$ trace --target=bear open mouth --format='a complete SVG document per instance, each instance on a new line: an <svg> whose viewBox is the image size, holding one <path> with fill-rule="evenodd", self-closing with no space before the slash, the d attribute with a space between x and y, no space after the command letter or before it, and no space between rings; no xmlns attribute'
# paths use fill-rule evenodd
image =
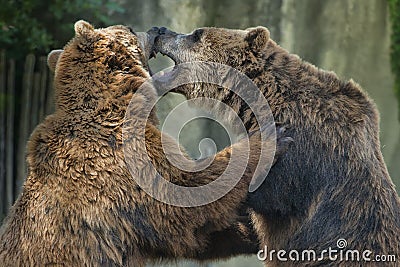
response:
<svg viewBox="0 0 400 267"><path fill-rule="evenodd" d="M177 64L181 63L173 54L165 51L159 50L161 51L157 51L164 56L166 56L171 59L174 63L175 65L179 65Z"/></svg>
<svg viewBox="0 0 400 267"><path fill-rule="evenodd" d="M174 60L174 64L159 71L158 72L150 71L152 78L152 80L153 84L159 95L163 95L169 92L175 92L176 88L169 89L174 86L172 85L174 84L181 79L182 74L177 63ZM150 58L156 58L156 55L154 55L154 56ZM155 49L153 52L157 53Z"/></svg>
<svg viewBox="0 0 400 267"><path fill-rule="evenodd" d="M149 60L157 57L157 54L160 53L161 55L166 56L171 59L174 63L173 65L155 73L152 70L151 73L154 85L159 93L159 94L163 94L168 92L166 91L174 92L175 88L171 90L167 90L163 89L166 88L170 87L171 83L179 76L178 64L175 58L169 53L167 53L161 49L157 46L157 38L159 37L156 37L151 51Z"/></svg>

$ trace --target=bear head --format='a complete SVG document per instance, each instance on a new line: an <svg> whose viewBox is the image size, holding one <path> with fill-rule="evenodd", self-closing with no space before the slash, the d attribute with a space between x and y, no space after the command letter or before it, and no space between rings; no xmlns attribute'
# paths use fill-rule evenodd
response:
<svg viewBox="0 0 400 267"><path fill-rule="evenodd" d="M48 56L48 67L55 72L54 80L56 111L70 112L83 111L87 114L100 115L114 111L123 115L123 109L127 107L135 91L149 76L148 60L151 55L154 41L156 35L149 33L135 33L131 28L120 25L97 29L87 22L81 20L75 23L75 37L61 50L54 50ZM155 97L155 92L149 92L148 97Z"/></svg>
<svg viewBox="0 0 400 267"><path fill-rule="evenodd" d="M246 74L256 71L253 63L256 62L260 55L266 48L271 41L269 31L264 27L260 26L243 30L238 30L208 27L196 29L191 34L183 34L177 33L165 28L158 29L158 36L155 42L155 50L160 53L169 57L177 64L199 61L206 62L214 62L230 66ZM195 90L190 86L181 86L173 91L181 93L189 98L200 97L199 90ZM226 89L217 99L221 100L228 92ZM205 96L206 92L214 91L215 90L203 90L201 96ZM214 98L217 95L213 94Z"/></svg>

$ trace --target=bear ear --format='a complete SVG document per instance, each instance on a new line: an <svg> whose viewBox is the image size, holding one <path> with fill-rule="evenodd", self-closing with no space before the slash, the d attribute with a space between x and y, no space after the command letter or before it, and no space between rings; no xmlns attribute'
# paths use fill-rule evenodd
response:
<svg viewBox="0 0 400 267"><path fill-rule="evenodd" d="M47 64L49 68L52 72L55 72L55 69L59 58L63 51L64 50L52 50L47 57Z"/></svg>
<svg viewBox="0 0 400 267"><path fill-rule="evenodd" d="M94 33L94 27L89 23L83 20L80 20L76 22L74 26L76 36L89 36Z"/></svg>
<svg viewBox="0 0 400 267"><path fill-rule="evenodd" d="M245 39L245 40L251 48L255 51L260 51L265 48L269 40L270 36L270 34L267 28L260 26L258 26L258 27L246 29L247 33Z"/></svg>

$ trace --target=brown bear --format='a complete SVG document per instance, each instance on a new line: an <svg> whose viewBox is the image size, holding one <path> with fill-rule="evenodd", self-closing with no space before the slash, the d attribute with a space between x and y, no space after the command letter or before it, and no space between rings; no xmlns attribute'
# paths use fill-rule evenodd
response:
<svg viewBox="0 0 400 267"><path fill-rule="evenodd" d="M189 34L179 34L163 27L158 29L159 35L156 39L155 50L170 57L176 64L198 61L216 62L233 67L245 74L252 80L267 99L276 121L289 126L288 134L294 138L294 144L272 169L259 189L249 194L247 205L252 208L252 219L261 243L260 255L268 266L357 266L376 265L380 255L386 255L387 266L397 266L393 259L400 260L400 202L384 162L380 149L378 112L373 102L354 81L342 81L334 73L321 70L285 50L270 39L269 32L264 26L243 30L232 30L220 28L200 28ZM200 86L185 85L174 89L188 98L213 97L231 106L242 119L248 130L256 124L255 119L247 105L237 95L225 89L204 83ZM293 250L314 250L317 254L317 260L293 256L289 260L288 253ZM357 263L347 258L345 251L358 250L361 259ZM325 253L330 248L338 250L345 256L336 258ZM287 252L278 260L276 253L280 249ZM172 72L164 74L173 78L179 74ZM361 257L363 251L367 251L366 259ZM273 249L275 254L269 255Z"/></svg>
<svg viewBox="0 0 400 267"><path fill-rule="evenodd" d="M75 36L64 48L49 55L49 65L55 69L54 85L56 93L56 111L45 119L34 131L29 140L27 150L28 176L24 184L22 192L11 209L0 231L0 262L2 266L144 266L147 260L165 258L208 258L219 257L212 254L207 254L207 246L214 249L213 240L219 240L218 235L208 238L209 232L224 230L239 238L248 235L234 228L238 209L247 196L248 187L258 160L259 134L251 134L249 161L242 178L231 191L218 200L207 205L192 207L180 207L166 204L151 197L137 184L128 169L124 156L122 134L125 114L129 103L134 103L130 113L140 121L145 104L156 97L155 91L151 89L135 93L149 76L147 63L155 36L147 34L136 35L130 28L123 26L113 26L102 29L95 29L86 21L78 21L75 25ZM241 141L218 153L209 167L197 172L182 171L168 163L163 151L162 144L167 146L175 142L166 135L161 143L161 134L157 127L157 117L152 111L145 126L145 144L128 140L128 149L135 151L131 156L136 157L146 153L161 176L175 184L192 187L208 184L219 177L234 154L245 155L248 147ZM149 170L148 163L138 162L138 166L130 166L137 174L151 181L155 173ZM277 141L285 149L287 141L284 137Z"/></svg>

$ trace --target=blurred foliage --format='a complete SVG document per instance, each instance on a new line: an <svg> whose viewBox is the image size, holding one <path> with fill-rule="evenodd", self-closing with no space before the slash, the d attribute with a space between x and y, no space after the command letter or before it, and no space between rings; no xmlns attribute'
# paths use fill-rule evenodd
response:
<svg viewBox="0 0 400 267"><path fill-rule="evenodd" d="M116 13L123 13L124 9L118 4L109 0L4 0L0 0L0 47L6 49L8 55L17 59L23 58L27 53L46 54L52 49L57 48L62 48L73 35L73 26L74 22L80 19L84 19L92 23L97 27L102 27L106 25L113 24L112 15L115 17Z"/></svg>
<svg viewBox="0 0 400 267"><path fill-rule="evenodd" d="M395 93L399 102L399 120L400 118L400 0L388 0L389 4L390 14L392 26L391 47L391 62L392 70L395 76L395 83L394 87Z"/></svg>

